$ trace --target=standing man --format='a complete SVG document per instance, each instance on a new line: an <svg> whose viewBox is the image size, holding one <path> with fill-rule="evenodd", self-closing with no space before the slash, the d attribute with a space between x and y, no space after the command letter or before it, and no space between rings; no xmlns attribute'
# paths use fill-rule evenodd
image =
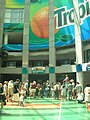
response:
<svg viewBox="0 0 90 120"><path fill-rule="evenodd" d="M17 79L14 84L14 88L13 91L14 89L13 94L12 102L18 102L18 106L19 104L19 84L20 80L18 79Z"/></svg>
<svg viewBox="0 0 90 120"><path fill-rule="evenodd" d="M8 83L8 100L11 101L12 100L13 92L13 80L10 80Z"/></svg>
<svg viewBox="0 0 90 120"><path fill-rule="evenodd" d="M72 82L69 82L68 85L68 96L67 96L69 100L72 100L72 93L73 87Z"/></svg>
<svg viewBox="0 0 90 120"><path fill-rule="evenodd" d="M27 79L24 85L24 89L26 90L26 98L29 94L29 81Z"/></svg>
<svg viewBox="0 0 90 120"><path fill-rule="evenodd" d="M4 113L3 112L3 106L6 105L6 98L4 93L3 92L3 87L1 82L0 85L0 101L1 103L0 114Z"/></svg>

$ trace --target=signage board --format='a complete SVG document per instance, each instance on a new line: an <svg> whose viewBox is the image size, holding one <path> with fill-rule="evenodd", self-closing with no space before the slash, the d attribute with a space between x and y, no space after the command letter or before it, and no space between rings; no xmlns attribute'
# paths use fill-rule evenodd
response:
<svg viewBox="0 0 90 120"><path fill-rule="evenodd" d="M88 71L90 71L90 64L87 64L86 69Z"/></svg>
<svg viewBox="0 0 90 120"><path fill-rule="evenodd" d="M45 67L41 67L43 66L39 67L32 67L32 73L35 74L41 74L45 73Z"/></svg>

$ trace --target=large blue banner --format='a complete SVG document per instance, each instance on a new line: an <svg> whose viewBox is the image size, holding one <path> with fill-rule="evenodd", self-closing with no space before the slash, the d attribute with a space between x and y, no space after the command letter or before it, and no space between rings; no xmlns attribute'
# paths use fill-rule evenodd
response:
<svg viewBox="0 0 90 120"><path fill-rule="evenodd" d="M44 49L49 47L49 10L49 0L31 0L30 9L30 30L29 45L29 49L33 50ZM55 46L58 47L70 45L75 43L75 39L74 22L74 8L72 0L54 0L54 30ZM88 0L78 0L79 8L80 20L81 36L81 40L85 41L90 39L90 1ZM22 32L23 30L23 26L25 26L21 23L5 23L4 26L4 31L7 32ZM6 8L12 9L15 8L24 8L24 0L6 0ZM5 47L3 48L10 50L22 50L22 46L21 44L17 45L12 45L8 44L3 46Z"/></svg>

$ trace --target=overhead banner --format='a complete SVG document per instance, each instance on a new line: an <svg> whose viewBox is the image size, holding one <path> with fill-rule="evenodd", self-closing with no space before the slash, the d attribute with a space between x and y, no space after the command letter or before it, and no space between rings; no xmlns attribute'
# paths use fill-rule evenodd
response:
<svg viewBox="0 0 90 120"><path fill-rule="evenodd" d="M31 0L30 7L30 30L29 45L29 49L33 50L47 48L49 47L49 15L48 17L49 9L49 0ZM54 0L54 30L55 46L58 47L74 44L75 43L75 39L74 22L74 8L72 0ZM90 40L90 0L78 0L80 17L81 38L81 40L85 41L86 40ZM19 9L24 8L24 6L25 0L6 0L6 8L10 9L14 9L18 8ZM21 23L5 23L4 25L5 29L4 30L11 32L17 29L17 32L23 31L23 24ZM5 45L6 49L18 49L18 45L17 47L10 48L10 45ZM20 47L19 45L20 49L22 49L21 45Z"/></svg>

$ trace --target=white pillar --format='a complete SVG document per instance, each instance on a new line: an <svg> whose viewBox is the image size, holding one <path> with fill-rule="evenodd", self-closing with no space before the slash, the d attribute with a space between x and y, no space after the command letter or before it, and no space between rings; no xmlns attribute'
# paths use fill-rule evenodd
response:
<svg viewBox="0 0 90 120"><path fill-rule="evenodd" d="M56 60L56 51L54 41L54 0L49 0L49 79L50 83L55 82L56 82L56 76L55 72Z"/></svg>
<svg viewBox="0 0 90 120"><path fill-rule="evenodd" d="M8 44L8 35L7 32L4 36L4 44Z"/></svg>
<svg viewBox="0 0 90 120"><path fill-rule="evenodd" d="M0 48L2 48L3 38L3 27L5 14L5 8L6 0L0 0ZM0 70L1 70L2 61L2 57L0 57ZM2 76L1 78L2 75L0 71L0 82L2 81Z"/></svg>
<svg viewBox="0 0 90 120"><path fill-rule="evenodd" d="M30 21L30 0L25 0L24 14L24 24L23 37L23 50L22 63L22 80L23 82L27 80L28 80L28 74L29 60L29 35Z"/></svg>
<svg viewBox="0 0 90 120"><path fill-rule="evenodd" d="M5 6L6 0L0 0L0 49L2 46L3 41L2 43L3 40L3 27L5 14Z"/></svg>
<svg viewBox="0 0 90 120"><path fill-rule="evenodd" d="M78 0L73 0L74 12L74 22L75 36L75 43L76 57L76 68L82 67L83 60L83 56L82 51L83 53L82 46L81 35L80 26L80 22L79 9ZM76 76L77 82L79 82L83 87L83 73L81 68L81 71L77 71L77 68L76 71Z"/></svg>

